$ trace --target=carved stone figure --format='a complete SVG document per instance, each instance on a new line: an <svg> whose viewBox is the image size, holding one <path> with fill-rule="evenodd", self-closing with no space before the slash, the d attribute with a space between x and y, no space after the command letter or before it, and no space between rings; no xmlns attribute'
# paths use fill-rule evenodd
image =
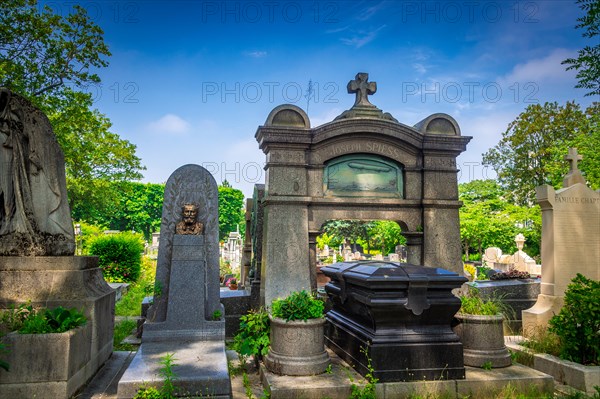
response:
<svg viewBox="0 0 600 399"><path fill-rule="evenodd" d="M67 197L64 157L47 117L24 98L4 88L0 89L0 256L30 256L73 255L75 247L73 227Z"/></svg>
<svg viewBox="0 0 600 399"><path fill-rule="evenodd" d="M197 220L198 208L195 204L185 204L182 208L182 219L176 226L176 234L185 235L199 235L203 233L203 224Z"/></svg>

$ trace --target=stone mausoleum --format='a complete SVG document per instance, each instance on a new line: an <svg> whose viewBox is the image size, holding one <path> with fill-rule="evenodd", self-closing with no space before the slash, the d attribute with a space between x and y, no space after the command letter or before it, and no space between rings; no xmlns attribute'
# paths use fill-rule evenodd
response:
<svg viewBox="0 0 600 399"><path fill-rule="evenodd" d="M273 108L263 126L259 126L255 136L266 157L266 179L262 203L264 210L262 256L260 260L261 290L261 303L269 305L272 300L298 290L316 288L316 238L325 222L332 219L391 220L399 224L407 241L409 263L443 268L462 273L459 222L459 208L456 157L464 151L471 137L461 136L460 127L451 116L440 113L430 115L412 127L401 123L369 102L368 96L376 92L376 83L368 81L368 73L359 73L348 85L348 92L356 95L355 105L327 124L312 128L307 114L297 106L286 104Z"/></svg>

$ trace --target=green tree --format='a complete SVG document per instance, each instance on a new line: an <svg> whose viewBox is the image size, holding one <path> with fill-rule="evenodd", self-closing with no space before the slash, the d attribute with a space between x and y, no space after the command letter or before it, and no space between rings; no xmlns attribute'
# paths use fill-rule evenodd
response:
<svg viewBox="0 0 600 399"><path fill-rule="evenodd" d="M24 95L35 96L48 92L61 91L69 81L76 86L100 82L99 77L90 71L94 68L106 67L108 63L105 58L111 55L103 39L103 31L89 17L85 9L77 5L73 6L73 12L67 16L55 15L49 7L45 6L40 10L37 0L3 0L0 5L0 84Z"/></svg>
<svg viewBox="0 0 600 399"><path fill-rule="evenodd" d="M401 233L401 228L395 221L379 220L373 222L371 227L368 232L373 247L380 249L382 254L385 255L395 252L395 247L406 242L405 238Z"/></svg>
<svg viewBox="0 0 600 399"><path fill-rule="evenodd" d="M521 232L527 239L524 250L531 256L538 256L540 252L541 230L541 212L539 206L517 206L509 201L506 194L495 180L475 180L471 182L459 184L459 197L463 202L463 207L459 210L460 220L461 241L465 252L465 258L469 259L469 253L476 253L480 256L485 248L492 247L500 247L504 253L514 253L516 249L515 236Z"/></svg>
<svg viewBox="0 0 600 399"><path fill-rule="evenodd" d="M242 235L245 234L244 201L244 196L243 191L233 188L226 179L218 188L219 196L219 232L220 240L225 240L228 236L230 232L235 231L239 228Z"/></svg>
<svg viewBox="0 0 600 399"><path fill-rule="evenodd" d="M143 168L140 160L135 154L135 146L110 131L111 124L106 116L93 109L91 96L78 91L101 80L92 70L107 66L110 53L103 39L103 31L89 17L84 8L75 5L71 14L65 16L55 15L49 7L40 8L36 0L5 0L0 3L0 84L26 97L47 114L65 155L68 194L74 219L97 223L104 213L113 211L118 203L111 182L140 179Z"/></svg>
<svg viewBox="0 0 600 399"><path fill-rule="evenodd" d="M600 96L600 1L596 0L577 0L577 4L586 14L576 20L580 23L576 25L577 29L585 29L581 36L592 40L593 46L586 46L578 51L578 58L568 58L561 63L569 65L566 70L577 69L577 75L578 83L575 87L590 90L584 95L589 96Z"/></svg>
<svg viewBox="0 0 600 399"><path fill-rule="evenodd" d="M352 251L356 251L356 245L360 239L361 240L368 245L367 251L370 249L369 229L372 227L373 223L369 221L353 220L328 220L322 227L322 231L326 233L334 239L334 240L344 242L347 240L353 245Z"/></svg>
<svg viewBox="0 0 600 399"><path fill-rule="evenodd" d="M535 200L535 187L545 184L550 184L557 188L561 186L563 177L569 170L568 163L563 159L570 147L578 147L579 152L585 156L579 167L587 174L589 184L595 189L600 187L597 147L600 133L598 119L599 103L592 104L585 112L581 111L580 106L573 102L567 102L564 107L555 103L534 104L527 107L508 127L499 143L483 155L483 164L492 167L497 174L500 185L507 192L508 198L519 204L533 204Z"/></svg>
<svg viewBox="0 0 600 399"><path fill-rule="evenodd" d="M165 185L161 184L132 182L123 182L125 183L114 184L118 187L119 197L119 204L113 217L107 220L107 224L111 229L123 231L135 231L143 234L145 239L149 241L152 234L160 229Z"/></svg>
<svg viewBox="0 0 600 399"><path fill-rule="evenodd" d="M120 186L113 183L142 178L140 171L143 167L141 161L135 154L136 146L120 138L117 134L110 132L111 122L107 117L92 108L92 100L90 95L65 88L61 97L47 96L41 108L48 116L65 155L68 194L74 219L87 221L91 223L102 223L104 218L113 214L119 205Z"/></svg>

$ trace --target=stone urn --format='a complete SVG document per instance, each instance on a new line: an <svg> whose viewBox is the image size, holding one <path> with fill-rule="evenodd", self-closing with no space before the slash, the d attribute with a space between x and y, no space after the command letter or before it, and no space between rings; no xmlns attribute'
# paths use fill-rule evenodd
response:
<svg viewBox="0 0 600 399"><path fill-rule="evenodd" d="M503 326L503 315L497 315L490 316L486 315L475 315L460 313L456 313L455 318L460 322L453 329L460 338L463 344L464 363L466 366L479 367L491 366L493 368L507 367L511 365L511 357L504 343Z"/></svg>
<svg viewBox="0 0 600 399"><path fill-rule="evenodd" d="M263 360L268 370L276 374L298 376L319 374L325 372L330 361L324 345L324 318L288 321L284 319L270 316L271 326L270 338L271 342L270 350Z"/></svg>

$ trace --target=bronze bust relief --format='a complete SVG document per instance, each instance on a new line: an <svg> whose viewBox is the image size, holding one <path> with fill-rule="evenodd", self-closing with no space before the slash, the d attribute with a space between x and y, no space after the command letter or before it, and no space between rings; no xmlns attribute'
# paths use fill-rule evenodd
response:
<svg viewBox="0 0 600 399"><path fill-rule="evenodd" d="M193 204L184 204L182 208L182 220L176 224L176 234L185 235L199 235L203 234L204 224L198 221L197 222L198 209L197 205Z"/></svg>

